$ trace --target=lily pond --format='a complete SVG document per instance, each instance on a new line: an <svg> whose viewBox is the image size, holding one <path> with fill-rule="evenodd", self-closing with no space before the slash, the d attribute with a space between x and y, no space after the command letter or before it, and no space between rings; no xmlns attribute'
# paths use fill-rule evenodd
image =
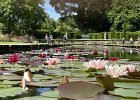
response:
<svg viewBox="0 0 140 100"><path fill-rule="evenodd" d="M0 55L0 100L32 100L30 99L37 100L140 100L140 50L136 48L129 48L110 46L106 47L101 45L74 45L70 46L66 46L46 49L42 48L38 50L24 51L20 51L15 53L11 53L5 54Z"/></svg>

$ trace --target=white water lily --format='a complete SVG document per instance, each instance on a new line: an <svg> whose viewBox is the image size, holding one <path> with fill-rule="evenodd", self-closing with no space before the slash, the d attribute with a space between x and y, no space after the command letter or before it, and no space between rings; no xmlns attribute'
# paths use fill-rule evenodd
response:
<svg viewBox="0 0 140 100"><path fill-rule="evenodd" d="M113 65L105 66L105 68L108 74L112 77L118 77L124 75L126 75L128 71L126 71L126 67L123 65L120 66L116 64L117 65Z"/></svg>
<svg viewBox="0 0 140 100"><path fill-rule="evenodd" d="M136 70L136 66L132 64L127 64L129 65L125 65L127 71L130 72L135 72Z"/></svg>
<svg viewBox="0 0 140 100"><path fill-rule="evenodd" d="M90 61L84 63L83 65L87 68L95 68L93 63L91 59Z"/></svg>
<svg viewBox="0 0 140 100"><path fill-rule="evenodd" d="M98 59L100 60L93 60L93 63L96 69L104 69L108 61L106 60L102 60Z"/></svg>
<svg viewBox="0 0 140 100"><path fill-rule="evenodd" d="M104 69L104 68L106 65L108 61L106 60L102 60L98 59L100 60L90 60L90 61L83 64L85 67L90 68L103 69Z"/></svg>

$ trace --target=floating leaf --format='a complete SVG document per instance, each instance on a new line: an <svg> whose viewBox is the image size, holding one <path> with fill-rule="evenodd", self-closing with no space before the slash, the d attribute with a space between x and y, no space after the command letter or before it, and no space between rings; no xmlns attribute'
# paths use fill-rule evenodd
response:
<svg viewBox="0 0 140 100"><path fill-rule="evenodd" d="M96 93L102 92L105 90L97 85L90 83L82 81L78 81L76 82L70 82L65 84L59 85L58 90L60 95L58 95L62 98L67 98L72 99L81 100L85 98L86 99L88 97L94 97L94 96L98 94Z"/></svg>
<svg viewBox="0 0 140 100"><path fill-rule="evenodd" d="M0 75L0 80L21 80L22 78L23 77L13 74L9 74L11 75Z"/></svg>
<svg viewBox="0 0 140 100"><path fill-rule="evenodd" d="M121 100L135 100L137 99L133 99L123 98L122 96Z"/></svg>
<svg viewBox="0 0 140 100"><path fill-rule="evenodd" d="M34 74L33 76L33 80L49 80L53 79L53 77L45 75L38 74Z"/></svg>
<svg viewBox="0 0 140 100"><path fill-rule="evenodd" d="M71 76L71 73L68 71L57 69L52 70L51 68L51 70L47 69L42 69L46 72L43 74L54 76Z"/></svg>
<svg viewBox="0 0 140 100"><path fill-rule="evenodd" d="M84 71L86 72L96 72L98 70L95 68L89 68Z"/></svg>
<svg viewBox="0 0 140 100"><path fill-rule="evenodd" d="M26 85L32 87L45 87L48 88L46 87L51 88L56 88L58 84L56 83L49 82L45 81L47 82L27 82Z"/></svg>
<svg viewBox="0 0 140 100"><path fill-rule="evenodd" d="M5 88L12 87L12 85L6 85L0 84L0 88Z"/></svg>
<svg viewBox="0 0 140 100"><path fill-rule="evenodd" d="M22 63L26 65L37 66L43 64L43 61L37 60L21 60Z"/></svg>
<svg viewBox="0 0 140 100"><path fill-rule="evenodd" d="M22 94L23 90L19 87L11 87L9 88L1 88L0 91L0 97L4 98L10 96L15 96L19 94Z"/></svg>
<svg viewBox="0 0 140 100"><path fill-rule="evenodd" d="M53 91L52 90L50 91L43 92L42 91L41 96L45 97L56 98L60 97L59 96L59 92L57 90Z"/></svg>
<svg viewBox="0 0 140 100"><path fill-rule="evenodd" d="M128 74L135 77L140 77L140 72L129 72Z"/></svg>
<svg viewBox="0 0 140 100"><path fill-rule="evenodd" d="M140 98L140 90L136 89L125 89L121 88L117 88L113 91L109 91L109 93L115 95L127 98L136 98L134 99Z"/></svg>
<svg viewBox="0 0 140 100"><path fill-rule="evenodd" d="M104 75L100 74L102 75L98 74L100 75L95 75L96 79L100 86L108 90L113 90L114 88L114 84L113 80L112 80L110 75Z"/></svg>
<svg viewBox="0 0 140 100"><path fill-rule="evenodd" d="M102 93L97 94L96 96L87 99L84 99L84 100L120 100L120 97L117 97L117 96L112 96L112 95L105 95ZM83 100L83 99L82 100Z"/></svg>
<svg viewBox="0 0 140 100"><path fill-rule="evenodd" d="M19 83L19 81L13 81L5 80L1 82L0 83L1 86L2 84L5 85L15 85Z"/></svg>
<svg viewBox="0 0 140 100"><path fill-rule="evenodd" d="M122 77L133 79L140 79L140 77L136 77L128 75L126 75Z"/></svg>
<svg viewBox="0 0 140 100"><path fill-rule="evenodd" d="M31 97L27 97L15 99L13 100L59 100L56 98L49 98L41 96L35 96Z"/></svg>
<svg viewBox="0 0 140 100"><path fill-rule="evenodd" d="M118 87L132 89L140 89L140 83L136 83L128 82L114 82L115 87Z"/></svg>
<svg viewBox="0 0 140 100"><path fill-rule="evenodd" d="M140 82L140 80L136 79L123 78L112 78L114 82Z"/></svg>

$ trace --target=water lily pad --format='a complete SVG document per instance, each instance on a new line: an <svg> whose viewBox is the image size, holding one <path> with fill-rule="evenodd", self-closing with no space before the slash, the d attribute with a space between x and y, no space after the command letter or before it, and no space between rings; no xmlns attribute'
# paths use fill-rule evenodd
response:
<svg viewBox="0 0 140 100"><path fill-rule="evenodd" d="M19 81L15 81L3 80L5 81L1 81L0 84L1 85L15 85L19 83Z"/></svg>
<svg viewBox="0 0 140 100"><path fill-rule="evenodd" d="M133 99L125 98L121 97L121 100L135 100L137 99Z"/></svg>
<svg viewBox="0 0 140 100"><path fill-rule="evenodd" d="M4 68L1 68L0 73L3 74L13 74L11 73L15 72L17 71L8 70Z"/></svg>
<svg viewBox="0 0 140 100"><path fill-rule="evenodd" d="M33 76L33 80L51 80L53 77L45 75L38 74L34 74Z"/></svg>
<svg viewBox="0 0 140 100"><path fill-rule="evenodd" d="M7 88L12 87L12 85L8 85L0 84L0 88Z"/></svg>
<svg viewBox="0 0 140 100"><path fill-rule="evenodd" d="M43 61L37 60L21 60L22 63L26 65L37 66L43 64Z"/></svg>
<svg viewBox="0 0 140 100"><path fill-rule="evenodd" d="M140 72L129 72L128 74L135 77L140 77Z"/></svg>
<svg viewBox="0 0 140 100"><path fill-rule="evenodd" d="M21 80L22 78L22 76L20 76L13 74L7 75L9 74L5 75L0 75L0 80Z"/></svg>
<svg viewBox="0 0 140 100"><path fill-rule="evenodd" d="M54 84L51 80L51 82L47 81L46 82L42 81L44 82L27 82L27 84L26 85L30 87L39 87L43 88L41 87L52 88L56 88L58 84L58 83L55 82Z"/></svg>
<svg viewBox="0 0 140 100"><path fill-rule="evenodd" d="M82 62L72 61L65 61L61 64L57 65L57 66L61 67L65 67L68 68L66 67L79 68L84 68L84 65L83 67Z"/></svg>
<svg viewBox="0 0 140 100"><path fill-rule="evenodd" d="M84 71L86 72L96 72L98 70L95 68L89 68Z"/></svg>
<svg viewBox="0 0 140 100"><path fill-rule="evenodd" d="M110 94L119 96L127 98L136 98L134 99L140 98L140 90L136 89L125 89L121 88L117 88L113 91L109 91Z"/></svg>
<svg viewBox="0 0 140 100"><path fill-rule="evenodd" d="M72 76L78 78L85 78L89 76L89 73L83 72L79 73L71 73Z"/></svg>
<svg viewBox="0 0 140 100"><path fill-rule="evenodd" d="M43 74L54 76L71 76L71 73L68 71L57 69L52 70L51 68L51 70L47 69L42 69L46 72Z"/></svg>
<svg viewBox="0 0 140 100"><path fill-rule="evenodd" d="M97 85L91 83L80 81L76 81L78 82L70 82L65 84L59 85L58 89L59 93L59 96L62 98L67 98L72 99L76 100L74 99L79 100L81 100L85 98L85 100L88 98L86 97L93 97L99 93L99 92L103 92L105 90ZM82 88L83 87L85 88Z"/></svg>
<svg viewBox="0 0 140 100"><path fill-rule="evenodd" d="M112 78L114 82L140 82L140 80L136 79L124 78Z"/></svg>
<svg viewBox="0 0 140 100"><path fill-rule="evenodd" d="M114 88L114 84L113 80L112 80L110 75L105 75L95 74L95 77L100 86L108 90L113 90Z"/></svg>
<svg viewBox="0 0 140 100"><path fill-rule="evenodd" d="M127 78L140 80L140 77L136 77L129 75L124 75L123 77Z"/></svg>
<svg viewBox="0 0 140 100"><path fill-rule="evenodd" d="M7 63L5 64L0 64L0 67L7 68L17 68L15 67L20 68L25 67L18 64L11 64Z"/></svg>
<svg viewBox="0 0 140 100"><path fill-rule="evenodd" d="M96 82L96 79L94 78L68 78L69 82L81 81L90 82ZM63 78L58 78L50 80L51 83L58 83L62 82Z"/></svg>
<svg viewBox="0 0 140 100"><path fill-rule="evenodd" d="M132 89L140 89L140 83L136 83L128 82L114 82L115 87L118 87Z"/></svg>
<svg viewBox="0 0 140 100"><path fill-rule="evenodd" d="M1 88L0 91L0 97L4 98L10 96L15 96L19 94L22 94L23 91L22 88L18 87L12 87L8 88Z"/></svg>
<svg viewBox="0 0 140 100"><path fill-rule="evenodd" d="M55 91L51 90L53 91L49 91L43 92L42 91L41 96L53 98L58 98L59 97L59 93L56 89Z"/></svg>
<svg viewBox="0 0 140 100"><path fill-rule="evenodd" d="M15 99L13 100L59 100L56 98L49 98L41 96L35 96L31 97L27 97Z"/></svg>
<svg viewBox="0 0 140 100"><path fill-rule="evenodd" d="M119 97L110 95L105 95L102 93L101 93L97 94L97 95L93 97L89 97L88 99L84 99L85 100L123 100L119 98L121 97ZM82 99L82 100L83 100L83 99Z"/></svg>

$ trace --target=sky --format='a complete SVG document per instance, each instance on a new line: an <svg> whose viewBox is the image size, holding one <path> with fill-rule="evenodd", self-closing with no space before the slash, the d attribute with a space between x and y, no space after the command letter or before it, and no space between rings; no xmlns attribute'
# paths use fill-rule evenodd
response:
<svg viewBox="0 0 140 100"><path fill-rule="evenodd" d="M57 13L56 12L54 8L50 6L52 5L49 4L49 0L45 0L46 3L45 3L44 7L45 11L49 14L50 18L52 18L56 20L61 16Z"/></svg>

